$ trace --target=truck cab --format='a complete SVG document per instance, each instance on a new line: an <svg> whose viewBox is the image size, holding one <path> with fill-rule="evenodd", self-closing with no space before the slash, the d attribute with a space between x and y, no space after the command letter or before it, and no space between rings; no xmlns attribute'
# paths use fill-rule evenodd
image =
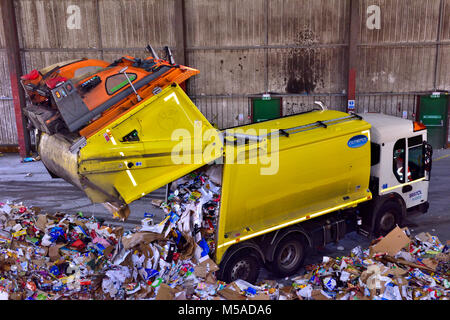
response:
<svg viewBox="0 0 450 320"><path fill-rule="evenodd" d="M378 206L382 203L388 201L397 205L383 213L379 212L382 216L377 218L375 213L372 221L368 222L375 228L371 230L376 236L385 234L402 221L408 212L413 211L427 212L429 206L428 201L428 193L431 164L431 147L427 142L427 131L425 126L413 121L383 114L364 113L359 115L365 120L371 124L370 136L371 142L371 160L370 189L374 197L372 206Z"/></svg>

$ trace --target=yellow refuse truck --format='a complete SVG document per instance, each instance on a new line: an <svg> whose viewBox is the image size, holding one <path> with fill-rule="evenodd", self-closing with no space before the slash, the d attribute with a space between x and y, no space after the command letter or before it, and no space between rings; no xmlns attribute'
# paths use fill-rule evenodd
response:
<svg viewBox="0 0 450 320"><path fill-rule="evenodd" d="M229 282L239 278L252 282L256 280L261 266L265 266L281 276L292 275L302 264L309 249L342 239L347 232L356 231L371 237L387 233L403 220L408 211L415 210L428 211L427 199L432 150L427 143L427 132L424 126L409 120L378 114L352 114L321 108L298 114L222 130L215 129L193 103L177 82L159 81L156 72L195 72L188 68L178 70L176 65L170 64L156 70L151 69L148 88L136 82L134 87L126 73L125 68L105 80L119 78L121 87L114 99L129 98L130 104L122 103L115 109L106 109L106 116L95 115L79 133L60 125L49 131L42 125L36 125L38 150L44 164L52 176L63 178L84 191L93 203L102 203L119 218L126 219L129 213L128 204L159 188L168 184L199 168L214 166L219 175L221 190L220 210L215 231L215 250L213 259L220 265L219 278ZM54 98L52 105L67 113L79 107L81 86L74 89L68 81L56 85L46 99ZM82 85L91 90L105 90L103 85L92 86L104 80L94 77L91 82L82 80ZM150 69L152 63L135 60L133 66ZM34 123L45 113L33 111ZM172 78L181 81L188 76L179 78L178 73Z"/></svg>
<svg viewBox="0 0 450 320"><path fill-rule="evenodd" d="M407 120L380 115L359 115L330 110L318 110L223 130L215 130L179 86L172 85L146 100L88 139L80 139L71 143L62 135L41 133L39 152L47 169L84 190L92 202L106 203L115 208L126 208L127 204L203 166L217 166L221 174L221 196L219 222L217 227L215 261L220 265L219 278L229 281L239 278L254 282L262 265L283 276L294 273L302 264L309 248L339 240L348 232L356 230L369 235L386 233L399 224L409 208L427 209L427 193L430 156L424 127ZM115 213L125 219L127 210L119 210ZM134 139L125 139L130 133L134 133ZM399 157L403 157L403 164L399 164ZM415 202L410 199L420 196Z"/></svg>

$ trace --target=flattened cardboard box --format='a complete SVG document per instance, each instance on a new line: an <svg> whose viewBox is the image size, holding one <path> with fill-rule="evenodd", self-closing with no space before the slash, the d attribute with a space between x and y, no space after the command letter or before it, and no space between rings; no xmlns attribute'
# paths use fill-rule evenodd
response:
<svg viewBox="0 0 450 320"><path fill-rule="evenodd" d="M391 256L395 256L399 251L410 243L410 238L406 235L404 231L397 226L388 234L377 243L370 247L372 256L372 253L386 253Z"/></svg>
<svg viewBox="0 0 450 320"><path fill-rule="evenodd" d="M173 300L177 291L168 285L164 283L161 283L161 284L156 297L155 300Z"/></svg>
<svg viewBox="0 0 450 320"><path fill-rule="evenodd" d="M219 270L218 266L216 265L214 261L209 258L207 259L196 266L195 265L194 272L194 273L197 277L206 278L209 273L214 272Z"/></svg>

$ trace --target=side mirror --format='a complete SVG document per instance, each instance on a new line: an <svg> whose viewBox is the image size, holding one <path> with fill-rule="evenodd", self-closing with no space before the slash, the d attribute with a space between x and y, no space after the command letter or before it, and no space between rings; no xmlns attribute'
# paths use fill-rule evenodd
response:
<svg viewBox="0 0 450 320"><path fill-rule="evenodd" d="M433 149L431 145L425 141L423 143L423 155L424 167L425 171L430 172L432 167L432 161Z"/></svg>

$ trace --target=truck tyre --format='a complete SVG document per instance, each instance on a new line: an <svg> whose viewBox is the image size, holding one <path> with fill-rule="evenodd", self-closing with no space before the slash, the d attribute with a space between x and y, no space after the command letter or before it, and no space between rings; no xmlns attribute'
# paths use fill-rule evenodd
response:
<svg viewBox="0 0 450 320"><path fill-rule="evenodd" d="M248 282L253 284L256 283L259 273L261 264L257 256L250 251L252 250L239 250L234 254L226 264L220 274L220 279L228 283L232 282L238 279L241 279Z"/></svg>
<svg viewBox="0 0 450 320"><path fill-rule="evenodd" d="M375 220L374 233L375 237L385 236L400 223L402 213L402 209L399 203L395 201L385 201L377 211Z"/></svg>
<svg viewBox="0 0 450 320"><path fill-rule="evenodd" d="M304 261L306 256L306 246L304 240L302 236L298 234L290 234L285 237L278 243L274 253L273 260L270 264L270 270L277 275L281 277L289 276L293 274L300 268Z"/></svg>

